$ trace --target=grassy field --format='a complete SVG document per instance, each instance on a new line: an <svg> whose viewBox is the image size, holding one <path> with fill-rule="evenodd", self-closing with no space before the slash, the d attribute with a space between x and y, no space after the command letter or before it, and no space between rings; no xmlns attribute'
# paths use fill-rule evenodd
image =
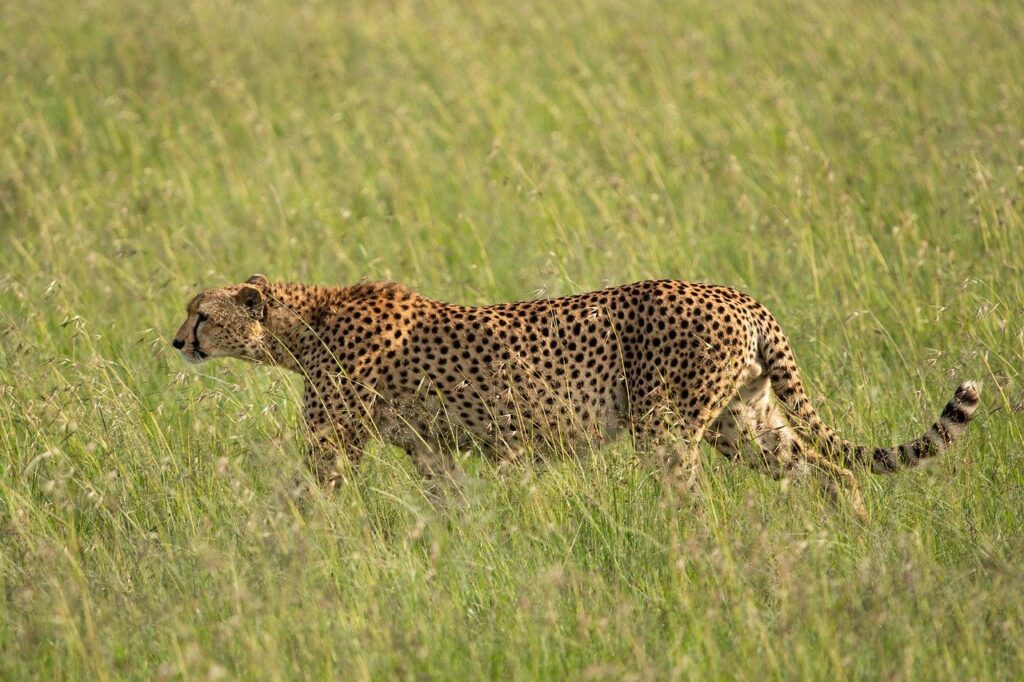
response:
<svg viewBox="0 0 1024 682"><path fill-rule="evenodd" d="M1024 196L1024 7L1013 1L872 2L587 0L571 7L549 2L169 2L13 0L0 10L0 678L685 679L1019 679L1024 673ZM433 297L471 304L582 291L653 276L708 280L745 289L768 305L787 330L822 414L848 437L879 445L922 433L962 377L984 382L981 414L958 449L928 469L882 479L860 471L871 518L863 525L804 485L783 486L704 451L700 490L682 501L665 493L657 474L622 447L511 471L469 456L465 506L433 505L405 458L377 445L357 480L295 508L285 485L303 465L297 378L229 361L186 368L168 342L197 288L240 281L255 271L276 279L344 283L366 276L399 280Z"/></svg>

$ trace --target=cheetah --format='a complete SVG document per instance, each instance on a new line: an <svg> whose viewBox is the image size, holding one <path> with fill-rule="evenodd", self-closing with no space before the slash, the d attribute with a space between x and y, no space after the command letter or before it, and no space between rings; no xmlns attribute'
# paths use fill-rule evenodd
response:
<svg viewBox="0 0 1024 682"><path fill-rule="evenodd" d="M224 356L286 368L304 376L304 416L310 438L309 465L322 484L335 486L349 465L359 463L364 443L373 437L407 450L423 475L434 476L450 470L452 454L469 445L506 456L537 450L596 446L626 432L639 453L693 452L702 440L730 460L743 462L780 479L808 466L849 491L856 514L865 513L851 466L861 465L881 474L903 470L944 452L964 431L979 405L979 388L972 380L961 383L933 426L918 439L892 447L858 446L842 438L817 415L803 386L792 349L772 314L749 295L725 286L670 280L644 281L573 296L472 307L438 302L395 283L366 282L340 287L274 282L255 274L244 283L205 290L192 299L172 345L191 363ZM682 460L676 453L666 458L670 471Z"/></svg>

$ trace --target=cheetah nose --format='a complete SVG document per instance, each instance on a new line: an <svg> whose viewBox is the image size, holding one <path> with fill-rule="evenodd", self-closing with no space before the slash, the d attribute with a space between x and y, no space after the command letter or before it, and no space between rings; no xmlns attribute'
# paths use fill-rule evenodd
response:
<svg viewBox="0 0 1024 682"><path fill-rule="evenodd" d="M181 350L184 346L184 341L176 338L172 342L172 346L176 349Z"/></svg>

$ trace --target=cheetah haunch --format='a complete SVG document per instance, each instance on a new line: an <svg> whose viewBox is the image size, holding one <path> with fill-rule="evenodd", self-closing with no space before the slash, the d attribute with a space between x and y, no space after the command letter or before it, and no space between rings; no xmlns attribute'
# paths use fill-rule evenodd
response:
<svg viewBox="0 0 1024 682"><path fill-rule="evenodd" d="M244 284L204 290L187 305L187 318L172 343L192 363L223 356L281 366L305 376L304 415L312 436L311 463L319 479L330 485L338 479L340 456L357 464L364 441L373 436L406 449L426 475L445 471L452 451L470 443L508 454L537 447L560 448L599 444L624 428L640 451L662 452L671 435L691 451L703 439L732 461L739 459L781 478L803 462L850 487L855 509L862 514L858 488L847 466L862 463L878 473L891 473L942 453L964 430L979 404L978 386L962 382L936 422L921 438L893 447L867 447L844 440L819 418L805 393L790 345L769 311L751 297L728 287L678 281L646 281L574 296L476 307L446 304L422 296L396 283L365 283L343 288L272 282L256 274Z"/></svg>

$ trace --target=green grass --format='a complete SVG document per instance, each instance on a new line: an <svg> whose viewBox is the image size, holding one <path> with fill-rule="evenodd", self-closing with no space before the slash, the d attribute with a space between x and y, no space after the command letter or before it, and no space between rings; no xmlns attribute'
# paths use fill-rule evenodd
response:
<svg viewBox="0 0 1024 682"><path fill-rule="evenodd" d="M1015 679L1024 674L1024 381L1024 9L1017 2L732 2L587 0L582 3L316 2L15 2L0 9L0 678L116 678L695 679ZM280 279L344 283L366 276L399 280L431 296L465 304L563 294L654 276L706 280L744 288L769 306L788 332L822 414L848 437L875 444L895 442L923 432L961 377L984 381L984 407L960 447L926 470L881 479L860 471L871 519L863 525L806 486L783 486L704 452L700 492L682 501L665 494L656 472L617 447L581 459L504 470L470 456L466 506L435 506L401 454L376 445L359 478L296 509L284 489L303 461L296 378L228 361L187 369L168 344L196 288L240 281L255 271Z"/></svg>

